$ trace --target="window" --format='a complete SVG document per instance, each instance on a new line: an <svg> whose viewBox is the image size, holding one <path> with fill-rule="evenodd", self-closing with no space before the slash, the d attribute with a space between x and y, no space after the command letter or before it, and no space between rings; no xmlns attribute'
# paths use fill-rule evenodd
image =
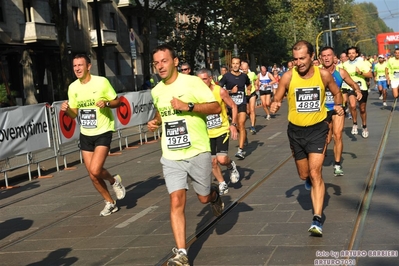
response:
<svg viewBox="0 0 399 266"><path fill-rule="evenodd" d="M78 7L74 7L73 5L72 9L73 21L74 28L78 30L81 30L82 26L81 28L81 22L80 9Z"/></svg>
<svg viewBox="0 0 399 266"><path fill-rule="evenodd" d="M115 13L110 13L110 29L112 30L116 30L116 24Z"/></svg>
<svg viewBox="0 0 399 266"><path fill-rule="evenodd" d="M29 0L24 0L23 3L24 12L25 18L25 22L32 22L31 7L31 1Z"/></svg>
<svg viewBox="0 0 399 266"><path fill-rule="evenodd" d="M114 54L115 66L115 75L121 75L121 68L119 58L119 52L115 52Z"/></svg>
<svg viewBox="0 0 399 266"><path fill-rule="evenodd" d="M2 3L1 1L0 3L0 22L4 22L3 10Z"/></svg>

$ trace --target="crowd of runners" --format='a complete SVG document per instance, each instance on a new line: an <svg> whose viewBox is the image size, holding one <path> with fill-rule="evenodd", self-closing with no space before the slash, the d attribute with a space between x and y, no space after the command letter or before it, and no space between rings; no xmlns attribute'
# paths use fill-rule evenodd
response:
<svg viewBox="0 0 399 266"><path fill-rule="evenodd" d="M367 99L373 83L378 89L383 106L387 106L387 90L391 88L394 99L398 97L399 83L399 48L395 49L394 56L381 55L370 58L363 57L357 47L350 47L343 53L337 55L332 47L323 47L317 57L310 42L300 40L292 48L292 60L282 67L261 65L257 71L249 69L250 64L237 57L232 58L230 69L223 65L220 71L221 75L214 81L210 69L202 69L193 74L189 63L180 64L176 51L169 45L159 45L152 53L154 67L162 80L150 91L157 114L148 123L148 129L154 131L162 127L162 155L161 162L166 185L170 198L170 219L176 246L172 251L177 255L169 260L168 265L189 265L186 247L186 221L185 216L186 194L189 189L188 177L192 180L192 187L201 203L210 203L215 216L221 215L224 208L222 196L228 193L229 183L238 183L241 177L235 161L228 156L229 139L238 140L238 148L235 154L236 160L245 160L248 129L251 134L257 133L255 108L260 107L265 112L260 117L267 120L276 119L274 115L286 100L288 107L288 121L287 134L299 177L310 191L313 207L313 217L308 231L315 236L322 236L322 214L325 190L322 174L322 167L327 146L334 139L334 160L333 175L338 176L345 175L341 163L343 149L342 134L345 117L352 120L351 134L356 135L361 128L362 138L368 138L370 133L367 123ZM69 100L64 102L61 109L71 118L80 117L81 127L80 143L86 167L93 185L104 199L105 205L99 216L108 216L118 210L117 203L109 193L106 181L111 185L118 200L125 198L126 190L119 175L112 175L103 167L110 148L114 121L110 108L116 108L121 104L118 97L107 79L90 74L91 65L90 58L85 55L76 55L73 61L73 69L78 79L69 86ZM229 176L225 179L221 166L226 168ZM358 112L362 123L358 129Z"/></svg>

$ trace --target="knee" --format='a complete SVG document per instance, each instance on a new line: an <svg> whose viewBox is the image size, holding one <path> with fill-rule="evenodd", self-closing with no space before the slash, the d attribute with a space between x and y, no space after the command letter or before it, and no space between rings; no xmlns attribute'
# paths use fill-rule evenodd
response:
<svg viewBox="0 0 399 266"><path fill-rule="evenodd" d="M184 209L185 202L182 197L175 196L171 196L170 200L171 206L171 211L175 211L179 210Z"/></svg>
<svg viewBox="0 0 399 266"><path fill-rule="evenodd" d="M91 179L96 179L100 178L101 173L101 169L96 168L92 168L89 170L90 176L93 178Z"/></svg>
<svg viewBox="0 0 399 266"><path fill-rule="evenodd" d="M218 163L219 163L224 166L225 164L226 166L229 162L229 160L227 156L222 156L218 158Z"/></svg>
<svg viewBox="0 0 399 266"><path fill-rule="evenodd" d="M200 203L205 204L210 203L208 202L212 201L212 199L213 195L212 190L208 196L202 196L198 195L198 200L199 198Z"/></svg>

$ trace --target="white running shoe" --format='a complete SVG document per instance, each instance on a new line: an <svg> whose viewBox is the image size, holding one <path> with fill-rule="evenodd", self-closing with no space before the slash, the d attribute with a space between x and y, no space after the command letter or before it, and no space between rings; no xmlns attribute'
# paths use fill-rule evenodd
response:
<svg viewBox="0 0 399 266"><path fill-rule="evenodd" d="M117 211L118 211L118 207L116 205L115 200L113 203L106 201L105 202L106 204L104 208L100 213L100 216L107 216Z"/></svg>
<svg viewBox="0 0 399 266"><path fill-rule="evenodd" d="M118 200L120 200L124 198L126 194L126 192L125 188L122 184L121 177L119 175L115 175L114 177L115 181L113 185L112 186Z"/></svg>
<svg viewBox="0 0 399 266"><path fill-rule="evenodd" d="M232 183L237 183L240 179L240 175L236 167L236 165L234 161L231 161L232 169L230 169L230 179Z"/></svg>
<svg viewBox="0 0 399 266"><path fill-rule="evenodd" d="M363 128L362 133L362 137L364 138L368 138L369 134L368 130L366 129L368 128Z"/></svg>
<svg viewBox="0 0 399 266"><path fill-rule="evenodd" d="M226 182L222 181L224 182L219 183L219 195L221 195L221 196L228 193L229 189L228 191L228 184L227 186Z"/></svg>
<svg viewBox="0 0 399 266"><path fill-rule="evenodd" d="M351 132L352 135L357 135L358 133L358 129L357 125L353 125Z"/></svg>
<svg viewBox="0 0 399 266"><path fill-rule="evenodd" d="M270 114L269 116L268 114L266 117L266 120L270 120L271 118Z"/></svg>
<svg viewBox="0 0 399 266"><path fill-rule="evenodd" d="M383 102L383 106L387 106L387 103L385 102Z"/></svg>
<svg viewBox="0 0 399 266"><path fill-rule="evenodd" d="M379 95L379 100L383 100L383 95L381 95L380 97Z"/></svg>

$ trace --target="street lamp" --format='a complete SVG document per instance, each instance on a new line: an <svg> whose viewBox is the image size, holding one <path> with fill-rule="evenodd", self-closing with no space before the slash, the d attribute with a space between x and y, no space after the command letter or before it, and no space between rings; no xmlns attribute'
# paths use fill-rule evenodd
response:
<svg viewBox="0 0 399 266"><path fill-rule="evenodd" d="M318 46L319 41L319 37L325 32L330 31L332 32L333 31L343 30L356 28L356 26L349 26L345 27L335 28L331 29L322 31L317 35L316 40L316 57L318 57L319 49L319 44Z"/></svg>
<svg viewBox="0 0 399 266"><path fill-rule="evenodd" d="M356 42L354 46L357 46L358 43L362 42L375 40L375 38L369 38L367 39L363 39Z"/></svg>
<svg viewBox="0 0 399 266"><path fill-rule="evenodd" d="M332 27L331 22L335 22L334 17L337 16L338 16L339 19L338 13L333 13L335 14L328 14L329 26L329 31L330 45L331 47L335 47L333 46L332 33Z"/></svg>

